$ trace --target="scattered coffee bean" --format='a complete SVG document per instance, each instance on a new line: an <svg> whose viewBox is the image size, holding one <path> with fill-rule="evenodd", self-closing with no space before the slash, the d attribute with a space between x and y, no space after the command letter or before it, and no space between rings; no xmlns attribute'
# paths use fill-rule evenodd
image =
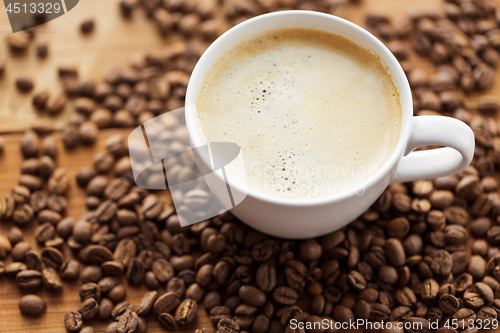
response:
<svg viewBox="0 0 500 333"><path fill-rule="evenodd" d="M156 301L158 296L158 292L156 291L150 291L144 295L141 301L137 307L136 309L136 313L140 316L144 316L148 314L151 310Z"/></svg>
<svg viewBox="0 0 500 333"><path fill-rule="evenodd" d="M11 252L12 248L11 241L10 243L9 239L2 235L0 235L0 259L2 259L6 258L9 253Z"/></svg>
<svg viewBox="0 0 500 333"><path fill-rule="evenodd" d="M19 76L16 80L16 86L19 90L21 92L26 93L32 90L34 86L34 84L31 78L27 76Z"/></svg>
<svg viewBox="0 0 500 333"><path fill-rule="evenodd" d="M198 306L197 302L191 299L187 298L177 307L177 308L175 312L175 320L180 324L184 324L192 322L195 318L197 313L198 307Z"/></svg>
<svg viewBox="0 0 500 333"><path fill-rule="evenodd" d="M91 33L94 29L94 20L92 19L88 19L84 21L83 21L80 26L80 29L83 34L87 34Z"/></svg>
<svg viewBox="0 0 500 333"><path fill-rule="evenodd" d="M46 308L46 304L43 299L36 295L25 295L20 299L19 304L19 309L23 315L34 316L39 316L45 312Z"/></svg>
<svg viewBox="0 0 500 333"><path fill-rule="evenodd" d="M79 332L81 329L83 325L83 320L82 315L78 312L74 311L70 311L65 314L64 320L65 326L68 332Z"/></svg>

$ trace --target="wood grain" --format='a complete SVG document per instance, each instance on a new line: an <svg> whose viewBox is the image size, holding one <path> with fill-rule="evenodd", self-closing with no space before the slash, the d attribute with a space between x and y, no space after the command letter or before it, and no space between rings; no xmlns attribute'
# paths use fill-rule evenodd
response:
<svg viewBox="0 0 500 333"><path fill-rule="evenodd" d="M12 86L17 74L31 74L37 83L34 92L46 89L56 94L61 88L56 73L57 64L77 64L82 77L98 79L109 64L114 63L126 65L132 53L146 51L157 52L168 44L168 39L161 38L153 25L141 11L136 12L131 20L127 21L121 18L117 9L117 0L84 0L76 8L62 17L39 28L37 40L50 42L50 56L44 60L36 59L33 46L21 57L11 57L3 37L11 32L3 4L0 7L0 59L7 59L7 73L0 81L0 133L15 133L2 136L6 139L5 151L0 157L0 196L8 195L19 178L19 167L22 161L19 149L20 131L28 128L39 115L32 109L30 95L22 95ZM53 293L44 290L39 293L48 303L47 313L36 319L21 316L17 304L22 293L11 280L2 275L0 279L0 332L65 332L63 321L64 314L70 310L76 310L79 304L78 290L79 283L65 283L63 292ZM131 129L102 131L96 146L89 148L82 147L60 155L57 164L68 169L73 183L68 196L69 200L68 216L79 217L85 210L84 204L85 194L74 183L74 176L80 167L91 164L93 154L102 149L104 139L114 133L128 134ZM396 18L409 12L423 10L431 6L439 10L441 6L441 0L364 0L362 5L350 8L341 15L362 26L366 12L374 11L387 12L391 17ZM195 327L213 327L205 312L201 307L196 322L181 328L178 332L192 332ZM80 21L91 16L96 19L96 29L92 35L85 37L81 36L78 29ZM129 287L127 300L136 306L146 289ZM40 249L33 238L34 223L24 230L25 237L35 249ZM71 103L61 115L53 120L59 128L64 125L71 110ZM411 55L417 65L430 71L432 67L427 61ZM156 320L148 320L149 332L163 332ZM91 323L97 332L102 332L108 323L96 321ZM500 78L489 93L500 95ZM4 234L10 229L10 223L0 223L0 232ZM476 96L471 96L467 101L468 105L474 106ZM496 6L500 5L500 0L494 0Z"/></svg>

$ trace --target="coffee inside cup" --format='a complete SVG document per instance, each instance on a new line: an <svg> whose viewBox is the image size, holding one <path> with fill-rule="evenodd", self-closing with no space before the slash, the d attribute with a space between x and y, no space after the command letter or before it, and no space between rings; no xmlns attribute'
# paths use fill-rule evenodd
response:
<svg viewBox="0 0 500 333"><path fill-rule="evenodd" d="M241 42L215 62L205 78L196 100L196 107L202 139L207 142L231 142L240 146L245 168L236 166L225 169L229 179L247 183L251 189L276 196L299 199L321 197L348 191L374 174L387 160L393 151L399 138L401 122L401 108L398 93L388 73L376 56L340 36L312 29L292 28L272 31L257 35Z"/></svg>

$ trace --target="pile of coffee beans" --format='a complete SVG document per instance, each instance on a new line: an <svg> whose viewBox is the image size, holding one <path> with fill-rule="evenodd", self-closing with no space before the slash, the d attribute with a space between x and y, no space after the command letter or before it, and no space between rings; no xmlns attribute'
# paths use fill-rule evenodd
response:
<svg viewBox="0 0 500 333"><path fill-rule="evenodd" d="M500 19L498 10L487 1L477 1L453 0L444 3L444 17L432 10L399 19L397 22L391 22L387 16L378 14L368 16L366 22L367 28L385 41L388 47L400 61L408 77L413 93L415 114L445 113L468 122L464 104L463 93L488 90L494 83L496 68L500 59L500 31L499 27ZM475 107L481 114L495 117L500 109L500 100L495 96L481 95ZM409 59L410 44L416 53L431 60L436 66L436 71L432 75L414 65Z"/></svg>
<svg viewBox="0 0 500 333"><path fill-rule="evenodd" d="M466 108L462 94L491 87L498 56L499 11L482 0L444 2L446 17L430 12L391 22L384 15L369 15L366 26L383 39L404 66L413 91L416 114L447 114L467 122L477 135L474 163L458 175L390 186L370 209L347 227L317 239L294 241L273 238L253 230L226 213L188 227L181 227L170 197L160 191L149 191L135 186L127 144L120 134L106 139L105 150L95 154L92 166L83 167L76 176L77 185L86 190L86 213L79 217L66 216L66 194L70 183L68 173L56 163L58 153L51 121L40 120L22 137L21 150L24 157L19 183L8 196L0 200L1 223L13 223L8 235L0 237L0 260L10 256L12 262L6 265L0 262L0 273L14 278L22 291L35 292L41 288L61 290L65 280L79 279L81 304L61 318L69 332L94 332L88 325L95 319L111 321L105 332L146 332L147 318L154 318L170 332L195 320L199 306L204 308L218 332L304 332L289 325L292 320L312 325L321 321L346 322L363 319L372 321L422 323L422 329L405 329L409 333L430 331L429 322L440 321L440 333L477 332L469 323L498 318L500 311L500 191L495 174L500 168L500 128L495 120L500 104L494 96L481 96L473 111ZM343 1L304 1L286 0L224 1L220 4L188 1L123 0L119 3L122 14L128 18L139 6L145 9L162 34L179 33L184 38L166 47L162 54L133 55L129 69L110 66L99 84L80 78L76 67L60 66L58 70L64 92L55 96L37 90L32 104L41 111L56 116L71 99L74 112L61 137L66 148L95 143L100 128L136 126L160 114L182 106L189 75L206 45L229 27L255 15L278 9L309 9L335 13L348 3ZM408 60L407 44L436 63L436 73L430 76ZM23 314L37 316L46 310L45 302L35 295L25 295L18 305ZM7 37L11 50L24 51L33 39L34 29ZM137 305L127 302L127 285L145 284L150 290ZM23 239L22 226L37 222L35 237L42 250L38 251ZM22 92L38 89L26 76L15 83ZM81 25L82 33L92 33L95 24L90 19ZM441 327L455 319L459 329ZM47 54L47 45L37 45L38 54ZM199 328L196 333L212 333L212 328ZM307 332L329 332L317 326ZM64 255L66 247L72 250L71 258ZM215 15L220 8L224 14L222 18Z"/></svg>

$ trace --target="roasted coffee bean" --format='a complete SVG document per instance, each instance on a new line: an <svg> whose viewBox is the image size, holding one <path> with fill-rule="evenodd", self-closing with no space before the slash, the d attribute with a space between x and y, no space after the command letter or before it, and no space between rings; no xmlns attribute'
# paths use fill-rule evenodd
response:
<svg viewBox="0 0 500 333"><path fill-rule="evenodd" d="M54 247L60 250L61 250L65 242L63 238L59 237L55 237L52 239L48 240L43 244L47 247Z"/></svg>
<svg viewBox="0 0 500 333"><path fill-rule="evenodd" d="M270 292L275 288L277 281L277 273L274 267L267 264L263 264L257 269L256 276L256 281L257 285L262 291L266 292ZM228 275L228 272L223 271L220 267L217 270L217 265L214 269L214 276L219 283L225 279L218 278L216 274L221 274Z"/></svg>
<svg viewBox="0 0 500 333"><path fill-rule="evenodd" d="M9 230L8 236L7 237L11 244L12 245L14 245L22 241L23 239L23 235L22 230L15 226L12 226ZM5 240L1 240L0 242L5 242Z"/></svg>
<svg viewBox="0 0 500 333"><path fill-rule="evenodd" d="M479 321L483 323L491 322L492 320L496 319L498 315L497 311L493 308L488 306L484 306L479 309L479 310L476 315L476 319L479 323Z"/></svg>
<svg viewBox="0 0 500 333"><path fill-rule="evenodd" d="M78 312L74 311L70 311L65 314L64 320L65 326L68 332L79 332L81 329L83 325L83 320L82 315Z"/></svg>
<svg viewBox="0 0 500 333"><path fill-rule="evenodd" d="M43 223L47 222L52 224L53 225L57 225L57 224L61 219L61 215L57 212L53 210L49 209L42 209L38 214L38 222ZM47 204L50 207L52 204L51 199L53 198L49 196Z"/></svg>
<svg viewBox="0 0 500 333"><path fill-rule="evenodd" d="M334 308L333 313L333 317L336 321L341 322L345 322L354 321L355 317L354 318L354 314L351 309L350 309L345 306L341 305L338 305Z"/></svg>
<svg viewBox="0 0 500 333"><path fill-rule="evenodd" d="M64 257L62 253L58 250L56 248L50 247L46 247L42 249L41 254L41 258L43 263L47 266L52 267L58 270L64 261Z"/></svg>
<svg viewBox="0 0 500 333"><path fill-rule="evenodd" d="M56 194L63 195L68 191L69 185L70 180L68 172L63 168L59 167L54 170L52 174L47 183L47 187L50 193Z"/></svg>
<svg viewBox="0 0 500 333"><path fill-rule="evenodd" d="M402 305L410 307L414 305L417 301L417 299L414 292L408 287L403 287L405 288L400 289L395 293L395 297L398 302Z"/></svg>
<svg viewBox="0 0 500 333"><path fill-rule="evenodd" d="M173 277L168 281L167 286L167 291L170 292L174 292L178 294L181 298L184 294L186 289L184 280L181 279L177 277Z"/></svg>
<svg viewBox="0 0 500 333"><path fill-rule="evenodd" d="M12 198L17 204L22 203L26 203L29 201L30 197L30 191L27 187L20 185L16 186L12 189Z"/></svg>
<svg viewBox="0 0 500 333"><path fill-rule="evenodd" d="M153 309L154 314L157 316L162 313L173 313L180 303L180 296L173 292L168 292L158 297L154 304Z"/></svg>
<svg viewBox="0 0 500 333"><path fill-rule="evenodd" d="M36 132L32 131L33 130L29 130L24 133L24 134L21 141L21 151L24 157L24 158L37 157L39 152L40 140Z"/></svg>
<svg viewBox="0 0 500 333"><path fill-rule="evenodd" d="M145 272L144 266L143 262L139 259L138 258L134 258L131 262L129 266L126 274L127 278L127 281L134 284L141 284L144 278Z"/></svg>
<svg viewBox="0 0 500 333"><path fill-rule="evenodd" d="M85 327L79 332L84 333L95 333L95 330L91 327Z"/></svg>
<svg viewBox="0 0 500 333"><path fill-rule="evenodd" d="M174 269L171 263L164 259L157 259L152 263L151 270L155 275L159 282L164 283L174 276Z"/></svg>
<svg viewBox="0 0 500 333"><path fill-rule="evenodd" d="M467 269L467 270L474 278L479 279L483 278L486 272L486 262L482 257L477 255L473 255L469 260L469 265Z"/></svg>
<svg viewBox="0 0 500 333"><path fill-rule="evenodd" d="M54 226L54 225L49 222L45 222L45 223L39 225L35 230L35 239L40 243L44 243L48 240L53 238L55 234L56 230Z"/></svg>
<svg viewBox="0 0 500 333"><path fill-rule="evenodd" d="M42 187L42 181L39 177L29 174L22 174L19 179L19 185L24 186L33 192L34 191L40 190Z"/></svg>
<svg viewBox="0 0 500 333"><path fill-rule="evenodd" d="M98 129L97 125L93 122L89 121L84 121L80 126L78 130L79 139L82 144L86 145L90 145L94 144L97 138L98 130Z"/></svg>
<svg viewBox="0 0 500 333"><path fill-rule="evenodd" d="M25 289L29 290L33 290L38 288L41 287L42 283L42 273L38 271L34 270L21 270L23 271L19 271L16 275L16 281L19 287Z"/></svg>
<svg viewBox="0 0 500 333"><path fill-rule="evenodd" d="M281 286L276 288L273 292L273 298L277 303L285 305L293 305L297 301L298 295L296 291L291 288L285 286Z"/></svg>
<svg viewBox="0 0 500 333"><path fill-rule="evenodd" d="M65 261L64 261L60 267L59 269L59 273L62 279L68 280L72 280L77 278L79 276L80 272L80 266L79 262L73 259L69 259Z"/></svg>
<svg viewBox="0 0 500 333"><path fill-rule="evenodd" d="M76 180L78 185L81 187L85 187L93 178L97 176L97 175L93 168L89 167L82 167L78 172L76 176Z"/></svg>
<svg viewBox="0 0 500 333"><path fill-rule="evenodd" d="M131 310L127 310L124 314L121 315L118 321L117 330L118 333L131 333L136 332L139 322L139 318L137 314Z"/></svg>
<svg viewBox="0 0 500 333"><path fill-rule="evenodd" d="M218 325L216 324L223 318L231 318L231 311L228 307L224 306L218 306L213 308L210 312L210 318L214 325Z"/></svg>
<svg viewBox="0 0 500 333"><path fill-rule="evenodd" d="M453 259L449 252L448 252L444 250L438 250L434 256L431 266L431 268L435 273L443 275L445 275L450 274L453 263Z"/></svg>
<svg viewBox="0 0 500 333"><path fill-rule="evenodd" d="M115 157L114 159L113 155L106 151L104 151L97 153L94 157L94 164L93 164L96 171L100 173L105 173L109 171L113 166L115 162Z"/></svg>
<svg viewBox="0 0 500 333"><path fill-rule="evenodd" d="M74 223L73 227L72 234L76 241L82 244L85 244L89 242L92 231L92 226L90 222L83 220L79 220Z"/></svg>
<svg viewBox="0 0 500 333"><path fill-rule="evenodd" d="M221 318L217 325L218 332L225 333L235 333L240 331L240 327L237 323L237 322L231 319L227 318Z"/></svg>
<svg viewBox="0 0 500 333"><path fill-rule="evenodd" d="M25 263L19 262L11 262L10 264L6 265L5 266L5 274L9 275L14 276L20 272L28 269L28 268Z"/></svg>
<svg viewBox="0 0 500 333"><path fill-rule="evenodd" d="M366 287L366 280L360 272L353 270L348 274L348 282L350 286L356 290L364 290Z"/></svg>
<svg viewBox="0 0 500 333"><path fill-rule="evenodd" d="M116 261L108 261L101 264L101 269L103 274L107 276L114 276L118 277L122 275L123 273L123 266L120 262Z"/></svg>
<svg viewBox="0 0 500 333"><path fill-rule="evenodd" d="M95 317L97 314L99 310L99 305L97 301L95 299L91 298L86 298L88 299L83 300L79 307L78 312L80 312L84 320L89 320Z"/></svg>
<svg viewBox="0 0 500 333"><path fill-rule="evenodd" d="M18 305L20 310L23 315L34 316L39 316L45 312L46 308L46 303L43 299L36 295L24 295L20 300Z"/></svg>
<svg viewBox="0 0 500 333"><path fill-rule="evenodd" d="M467 327L468 325L469 320L474 321L475 321L476 317L476 315L472 309L465 308L461 308L454 313L451 318L457 322L458 328L459 329L463 329Z"/></svg>
<svg viewBox="0 0 500 333"><path fill-rule="evenodd" d="M31 250L31 245L27 242L22 241L22 242L17 243L12 249L11 254L13 261L25 261L26 253ZM10 243L6 238L2 236L3 240L4 241L0 240L0 244L4 244L3 248L0 248L0 252L2 250L5 255L8 254Z"/></svg>
<svg viewBox="0 0 500 333"><path fill-rule="evenodd" d="M110 290L108 294L108 298L112 300L115 304L116 303L121 301L126 298L127 290L124 284L119 284Z"/></svg>
<svg viewBox="0 0 500 333"><path fill-rule="evenodd" d="M452 314L456 312L460 306L460 302L455 296L448 294L443 294L439 299L439 306L442 311L447 314Z"/></svg>
<svg viewBox="0 0 500 333"><path fill-rule="evenodd" d="M494 293L491 287L487 284L483 282L478 282L474 285L478 293L482 298L484 301L486 305L491 305L493 302L495 298Z"/></svg>
<svg viewBox="0 0 500 333"><path fill-rule="evenodd" d="M266 296L264 292L257 288L249 285L245 285L241 287L240 286L238 293L241 299L246 303L252 306L259 307L264 305L266 301Z"/></svg>
<svg viewBox="0 0 500 333"><path fill-rule="evenodd" d="M386 305L381 303L372 303L371 306L371 310L369 319L379 321L388 319L391 311L390 310L389 306Z"/></svg>
<svg viewBox="0 0 500 333"><path fill-rule="evenodd" d="M26 253L25 258L24 260L28 269L30 269L40 271L42 270L42 262L40 256L35 251L31 250L27 252Z"/></svg>
<svg viewBox="0 0 500 333"><path fill-rule="evenodd" d="M145 218L150 220L155 218L160 214L163 209L164 202L163 201L158 199L155 195L151 194L149 195L143 200L142 209Z"/></svg>
<svg viewBox="0 0 500 333"><path fill-rule="evenodd" d="M117 328L118 324L115 320L115 322L110 323L106 328L104 332L107 333L117 333Z"/></svg>
<svg viewBox="0 0 500 333"><path fill-rule="evenodd" d="M422 283L421 288L421 295L422 299L426 301L430 301L435 299L439 291L439 284L433 279L427 279Z"/></svg>
<svg viewBox="0 0 500 333"><path fill-rule="evenodd" d="M111 313L112 318L116 320L123 314L128 311L132 311L132 305L129 303L124 301L117 304L116 304Z"/></svg>
<svg viewBox="0 0 500 333"><path fill-rule="evenodd" d="M175 312L175 320L180 324L184 324L192 322L196 317L198 306L197 302L191 299L187 298L177 307L177 308Z"/></svg>
<svg viewBox="0 0 500 333"><path fill-rule="evenodd" d="M82 250L81 255L85 262L89 264L101 265L102 263L113 260L113 254L109 249L104 246L100 245L88 245Z"/></svg>
<svg viewBox="0 0 500 333"><path fill-rule="evenodd" d="M222 301L221 297L221 293L217 291L209 291L205 296L203 300L203 304L207 312L208 311L209 311L216 306L217 306L221 305Z"/></svg>
<svg viewBox="0 0 500 333"><path fill-rule="evenodd" d="M109 292L116 286L120 283L120 279L116 277L108 276L109 277L105 277L100 280L97 285L98 285L102 293L104 293L104 294Z"/></svg>
<svg viewBox="0 0 500 333"><path fill-rule="evenodd" d="M29 32L25 31L21 34L10 34L6 40L7 44L12 52L23 52L27 49L31 42L32 37Z"/></svg>
<svg viewBox="0 0 500 333"><path fill-rule="evenodd" d="M54 268L50 267L47 267L42 270L42 277L43 285L49 289L57 291L59 291L63 289L63 285L58 273Z"/></svg>
<svg viewBox="0 0 500 333"><path fill-rule="evenodd" d="M140 316L144 316L148 314L151 310L156 301L158 296L158 292L156 291L152 291L150 292L149 292L144 295L136 309L136 313Z"/></svg>
<svg viewBox="0 0 500 333"><path fill-rule="evenodd" d="M78 144L79 140L78 131L78 127L73 124L64 127L62 132L61 139L66 149L70 149L75 148ZM52 110L56 113L60 112L64 106L62 102L66 103L63 99L59 98L53 100L51 106L52 106Z"/></svg>
<svg viewBox="0 0 500 333"><path fill-rule="evenodd" d="M174 331L176 330L178 326L174 316L168 313L163 313L159 315L157 319L162 327L169 331Z"/></svg>
<svg viewBox="0 0 500 333"><path fill-rule="evenodd" d="M370 303L364 300L360 300L355 303L353 311L356 316L356 318L361 319L367 319L370 317L371 309Z"/></svg>
<svg viewBox="0 0 500 333"><path fill-rule="evenodd" d="M125 178L121 177L120 178L116 178L111 181L107 186L104 191L104 196L109 199L116 201L124 196L127 192L130 186L130 185L129 181Z"/></svg>
<svg viewBox="0 0 500 333"><path fill-rule="evenodd" d="M25 225L31 222L34 216L34 211L32 207L27 204L22 204L18 205L13 212L12 218L15 223L19 225Z"/></svg>
<svg viewBox="0 0 500 333"><path fill-rule="evenodd" d="M379 270L378 274L378 278L383 282L389 284L395 284L398 280L399 277L397 271L394 267L390 266L382 266Z"/></svg>
<svg viewBox="0 0 500 333"><path fill-rule="evenodd" d="M46 138L43 143L43 149L42 153L51 156L44 156L40 157L39 161L39 174L44 180L50 177L56 168L54 160L57 155L55 148L51 148L50 143L50 138ZM48 207L54 210L54 208Z"/></svg>
<svg viewBox="0 0 500 333"><path fill-rule="evenodd" d="M95 212L95 216L96 216L98 222L103 223L109 222L115 215L117 210L117 204L110 200L107 200L102 202L101 203L98 207Z"/></svg>
<svg viewBox="0 0 500 333"><path fill-rule="evenodd" d="M113 308L113 304L111 300L107 298L102 298L99 304L98 318L102 320L106 320L110 318L111 317L111 313Z"/></svg>
<svg viewBox="0 0 500 333"><path fill-rule="evenodd" d="M21 173L23 174L27 174L34 175L38 174L40 166L40 162L38 158L29 158L25 160L24 160L21 166Z"/></svg>
<svg viewBox="0 0 500 333"><path fill-rule="evenodd" d="M92 298L98 302L99 302L101 295L101 289L97 284L93 283L84 283L80 288L79 293L81 301L83 301L89 298Z"/></svg>
<svg viewBox="0 0 500 333"><path fill-rule="evenodd" d="M154 273L150 271L149 271L145 273L145 283L147 287L151 290L158 290L160 285Z"/></svg>
<svg viewBox="0 0 500 333"><path fill-rule="evenodd" d="M66 217L58 222L56 228L57 233L63 238L66 239L72 234L75 222L75 218Z"/></svg>
<svg viewBox="0 0 500 333"><path fill-rule="evenodd" d="M119 241L115 249L113 256L115 260L123 264L124 268L128 268L129 264L136 255L137 251L137 247L134 241L130 239L124 239Z"/></svg>
<svg viewBox="0 0 500 333"><path fill-rule="evenodd" d="M196 277L196 282L202 286L206 286L210 283L212 279L213 265L209 264L204 264L206 265L201 266L198 271Z"/></svg>
<svg viewBox="0 0 500 333"><path fill-rule="evenodd" d="M429 330L429 322L428 320L424 318L414 317L410 317L405 320L405 325L409 325L407 326L411 328L407 330L410 333L428 332Z"/></svg>
<svg viewBox="0 0 500 333"><path fill-rule="evenodd" d="M53 164L58 155L58 147L55 138L51 136L45 138L42 142L42 155L43 155L40 159L40 172L42 177L47 178L49 177L54 169ZM45 130L46 132L49 130Z"/></svg>
<svg viewBox="0 0 500 333"><path fill-rule="evenodd" d="M102 277L102 272L99 266L89 265L91 266L87 266L81 270L80 275L80 279L82 283L86 283L91 282L97 283Z"/></svg>

